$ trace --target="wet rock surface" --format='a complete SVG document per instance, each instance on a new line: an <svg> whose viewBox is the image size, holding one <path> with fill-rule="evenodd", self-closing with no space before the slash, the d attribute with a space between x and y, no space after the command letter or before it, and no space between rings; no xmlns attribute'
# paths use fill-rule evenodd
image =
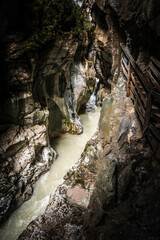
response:
<svg viewBox="0 0 160 240"><path fill-rule="evenodd" d="M0 111L1 115L0 138L1 192L0 199L1 221L5 220L9 213L19 206L32 195L32 185L41 174L48 170L56 155L54 151L49 146L49 133L50 138L58 135L62 132L82 133L82 126L79 120L78 113L86 104L95 86L95 72L105 90L98 93L100 98L104 98L111 90L111 85L118 80L113 81L112 76L118 64L118 47L121 40L128 45L134 57L145 72L151 54L159 59L159 38L160 38L158 1L107 1L95 0L92 9L92 16L95 23L94 40L95 53L89 58L87 56L90 42L88 38L76 40L70 33L69 37L56 36L55 41L40 53L21 53L19 46L23 40L23 36L18 34L5 35L4 53L5 63L0 66L5 69L0 73L3 78L1 85L1 102ZM99 131L88 143L78 163L65 177L64 183L60 186L52 197L45 213L30 224L19 239L135 239L150 239L155 240L159 239L159 176L159 164L152 154L148 146L144 144L140 127L135 115L132 103L126 98L124 81L122 77L111 95L104 100L99 126Z"/></svg>
<svg viewBox="0 0 160 240"><path fill-rule="evenodd" d="M97 146L99 150L98 154L100 159L103 159L102 169L99 176L97 178L95 188L92 195L83 224L82 236L86 239L158 239L159 231L151 231L151 226L150 221L154 222L155 229L159 229L159 224L157 220L157 214L153 214L150 220L150 208L154 211L159 211L158 196L156 198L154 194L159 191L159 164L152 155L149 147L144 145L140 125L138 128L138 123L130 100L127 101L125 95L123 84L117 88L120 90L117 99L116 94L116 90L112 93L113 98L106 98L103 105L99 124L100 124L100 140ZM106 168L106 164L110 166ZM139 205L140 203L143 207Z"/></svg>
<svg viewBox="0 0 160 240"><path fill-rule="evenodd" d="M94 89L96 79L95 78L95 72L93 62L84 59L81 63L81 59L76 61L74 60L77 51L80 51L81 47L86 49L81 54L86 54L87 48L89 41L81 41L79 47L77 40L72 35L63 39L56 39L52 47L48 52L44 53L43 58L39 61L38 72L34 86L34 91L42 106L46 106L49 111L49 134L51 138L57 135L62 132L81 133L83 129L78 114L80 108L87 103Z"/></svg>
<svg viewBox="0 0 160 240"><path fill-rule="evenodd" d="M25 55L21 52L19 47L24 36L17 34L7 37L6 42L5 68L6 72L2 83L1 95L0 114L1 112L0 125L0 176L1 180L0 193L0 222L6 220L10 213L31 197L33 191L32 186L34 182L38 179L40 175L49 170L51 165L56 157L56 153L49 145L47 125L49 113L47 107L42 107L40 103L34 99L32 91L35 71L37 60L37 54Z"/></svg>
<svg viewBox="0 0 160 240"><path fill-rule="evenodd" d="M32 185L38 179L42 173L48 171L51 165L56 158L56 154L50 146L50 139L62 133L67 132L79 134L83 131L78 112L82 105L87 103L94 89L95 83L95 72L93 62L83 58L87 56L88 46L90 42L89 38L78 40L72 33L67 36L63 36L57 35L53 41L41 51L32 51L25 52L23 49L23 44L25 37L22 31L8 34L4 33L5 40L3 43L3 55L1 60L4 60L0 73L2 76L0 96L1 101L0 106L0 157L1 171L0 175L1 179L0 212L0 222L2 222L8 217L11 212L32 196ZM76 59L77 51L81 52Z"/></svg>
<svg viewBox="0 0 160 240"><path fill-rule="evenodd" d="M153 55L158 58L160 58L158 51L159 47L158 41L159 43L160 33L159 24L156 23L160 21L159 9L160 5L159 1L155 0L145 1L138 0L133 2L132 1L110 0L102 1L104 0L96 0L95 3L98 7L106 16L106 23L110 28L115 22L114 16L116 16L116 21L118 24L116 28L116 32L119 32L119 39L127 44L132 53L132 54L144 70L145 70L145 67L149 60L149 57ZM112 11L112 21L109 16ZM115 46L116 40L115 38L114 42L113 46Z"/></svg>
<svg viewBox="0 0 160 240"><path fill-rule="evenodd" d="M3 222L13 210L20 206L25 201L29 199L32 195L33 190L32 187L33 183L39 178L39 176L49 170L51 165L56 158L56 153L52 148L47 146L46 131L46 125L36 125L30 128L24 127L23 129L19 129L19 126L12 126L6 131L1 134L0 140L1 144L0 153L1 158L0 167L1 171L0 176L1 176L0 195L0 221Z"/></svg>
<svg viewBox="0 0 160 240"><path fill-rule="evenodd" d="M99 133L97 132L86 145L85 149L76 165L65 175L63 184L59 186L54 195L50 197L50 202L44 214L38 217L30 223L26 230L20 235L19 239L95 239L145 239L146 235L150 239L158 239L158 231L154 232L151 231L150 216L152 210L156 211L159 209L158 198L158 193L155 198L155 193L159 188L159 165L151 154L150 148L143 143L141 130L130 99L126 98L125 80L121 77L111 96L105 99L102 109L99 124ZM152 222L156 230L159 224L157 218L157 214L152 214ZM152 203L152 196L153 198L153 206Z"/></svg>

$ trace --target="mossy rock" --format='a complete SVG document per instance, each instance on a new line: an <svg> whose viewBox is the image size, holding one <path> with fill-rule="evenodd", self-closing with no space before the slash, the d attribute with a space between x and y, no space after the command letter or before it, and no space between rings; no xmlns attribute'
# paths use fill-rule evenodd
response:
<svg viewBox="0 0 160 240"><path fill-rule="evenodd" d="M66 35L71 33L75 36L81 35L88 36L88 31L92 31L91 30L93 26L89 19L89 15L81 8L72 0L35 0L27 3L30 13L28 14L32 16L32 24L28 33L28 37L26 39L21 45L21 50L24 52L31 50L31 51L35 50L35 51L41 48L48 43L54 39L57 33L60 34Z"/></svg>

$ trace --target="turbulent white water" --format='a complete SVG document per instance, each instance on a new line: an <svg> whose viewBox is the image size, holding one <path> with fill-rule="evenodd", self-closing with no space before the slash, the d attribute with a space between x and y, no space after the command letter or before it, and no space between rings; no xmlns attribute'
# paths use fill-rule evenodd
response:
<svg viewBox="0 0 160 240"><path fill-rule="evenodd" d="M0 231L0 240L15 240L31 221L44 212L46 207L48 203L50 194L54 192L59 184L63 182L63 176L67 173L68 169L74 165L82 153L86 143L91 137L96 130L98 125L99 115L100 110L97 109L93 112L89 112L86 114L81 115L81 120L83 124L84 128L83 134L79 135L74 135L66 134L55 140L53 144L53 148L57 151L58 155L59 155L57 159L53 164L49 172L40 177L34 186L34 193L31 199L25 203L12 214L7 222L1 226ZM88 104L88 108L92 109L92 104L94 101L94 95L91 99L92 103Z"/></svg>

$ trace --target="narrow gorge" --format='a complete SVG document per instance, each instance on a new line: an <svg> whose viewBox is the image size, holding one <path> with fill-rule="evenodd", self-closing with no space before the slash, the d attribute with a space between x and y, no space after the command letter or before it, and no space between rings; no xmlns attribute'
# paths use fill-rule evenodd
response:
<svg viewBox="0 0 160 240"><path fill-rule="evenodd" d="M26 239L81 240L133 240L137 239L158 240L160 235L160 205L159 201L160 175L160 46L160 4L158 0L141 1L117 0L54 0L14 1L8 0L0 2L0 100L0 224L0 238L4 240Z"/></svg>

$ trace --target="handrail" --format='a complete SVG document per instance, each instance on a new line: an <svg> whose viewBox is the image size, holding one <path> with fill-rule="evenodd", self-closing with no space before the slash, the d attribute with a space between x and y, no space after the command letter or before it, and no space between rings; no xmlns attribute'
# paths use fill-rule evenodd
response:
<svg viewBox="0 0 160 240"><path fill-rule="evenodd" d="M152 55L150 59L152 60L152 63L153 61L155 65L156 63L156 65L160 70L160 60L159 62L156 58L155 59Z"/></svg>
<svg viewBox="0 0 160 240"><path fill-rule="evenodd" d="M157 79L157 81L160 85L160 74L153 64L154 63L150 62L149 65L150 68L152 72L153 72Z"/></svg>
<svg viewBox="0 0 160 240"><path fill-rule="evenodd" d="M158 141L158 146L160 149L160 91L160 61L153 57L151 57L151 61L153 61L149 63L149 69L147 73L148 74L144 74L134 59L131 55L128 48L122 43L120 43L119 67L119 73L120 71L120 65L122 70L128 82L127 85L127 97L131 94L131 97L133 101L135 106L135 110L137 113L143 129L143 133L147 135L148 141L151 143L151 140L148 134L152 134L152 136L157 143ZM151 132L146 131L149 128ZM127 64L125 58L126 58L128 62ZM155 144L151 144L152 147ZM122 55L123 52L123 57ZM131 93L130 92L131 89Z"/></svg>
<svg viewBox="0 0 160 240"><path fill-rule="evenodd" d="M129 52L128 48L122 43L120 43L120 47L121 47L123 52L124 52L125 55L128 59L132 66L139 78L143 86L146 91L149 91L149 88L145 85L147 85L145 77L137 64L134 59Z"/></svg>

